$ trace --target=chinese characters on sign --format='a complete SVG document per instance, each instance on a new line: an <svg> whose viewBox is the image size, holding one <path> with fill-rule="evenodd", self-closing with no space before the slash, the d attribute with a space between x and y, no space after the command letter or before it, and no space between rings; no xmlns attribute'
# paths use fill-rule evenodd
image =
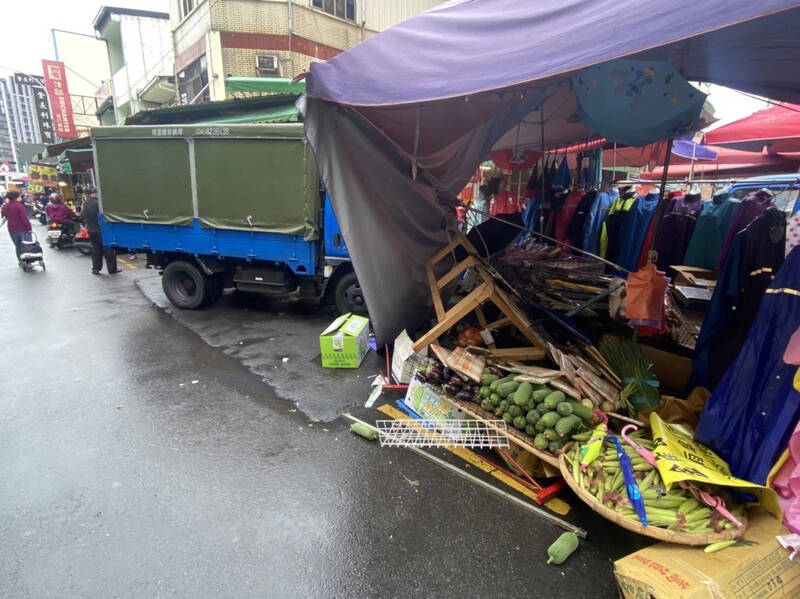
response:
<svg viewBox="0 0 800 599"><path fill-rule="evenodd" d="M64 63L50 60L42 60L44 75L45 85L51 104L56 134L64 139L77 137L73 116L71 101L68 89Z"/></svg>
<svg viewBox="0 0 800 599"><path fill-rule="evenodd" d="M33 76L18 72L14 74L15 83L19 86L26 86L30 88L30 96L32 99L34 111L43 143L48 144L57 143L56 134L50 112L50 105L43 84L42 77Z"/></svg>
<svg viewBox="0 0 800 599"><path fill-rule="evenodd" d="M29 173L31 180L28 187L29 191L42 193L45 187L57 187L58 183L58 174L56 166L39 163L32 163L29 168Z"/></svg>

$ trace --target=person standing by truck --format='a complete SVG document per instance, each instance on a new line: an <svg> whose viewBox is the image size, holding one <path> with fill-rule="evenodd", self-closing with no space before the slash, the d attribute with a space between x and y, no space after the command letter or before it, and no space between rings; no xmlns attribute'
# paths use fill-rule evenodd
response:
<svg viewBox="0 0 800 599"><path fill-rule="evenodd" d="M109 274L115 274L120 272L117 266L116 253L111 247L104 251L101 231L99 223L99 203L96 190L91 188L88 197L84 203L81 212L81 216L85 223L90 238L91 250L92 268L91 272L96 275L100 274L103 264L103 258L105 255L106 267Z"/></svg>
<svg viewBox="0 0 800 599"><path fill-rule="evenodd" d="M9 234L15 247L15 251L18 259L20 252L20 243L24 239L26 234L32 231L27 212L21 201L20 193L17 191L9 191L6 196L6 201L0 210L3 222L7 222Z"/></svg>

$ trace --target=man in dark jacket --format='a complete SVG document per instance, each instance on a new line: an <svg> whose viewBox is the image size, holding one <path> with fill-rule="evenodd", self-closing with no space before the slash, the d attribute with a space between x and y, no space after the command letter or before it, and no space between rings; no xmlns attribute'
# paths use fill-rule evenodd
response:
<svg viewBox="0 0 800 599"><path fill-rule="evenodd" d="M99 220L99 204L96 190L92 189L87 199L84 203L81 212L81 216L84 220L89 235L91 246L92 274L99 275L103 264L103 256L105 256L107 271L111 274L115 274L121 271L117 268L116 252L111 247L104 251Z"/></svg>

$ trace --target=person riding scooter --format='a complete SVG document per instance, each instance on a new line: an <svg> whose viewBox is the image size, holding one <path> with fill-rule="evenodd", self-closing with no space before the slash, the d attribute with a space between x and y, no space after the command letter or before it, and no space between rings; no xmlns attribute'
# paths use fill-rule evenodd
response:
<svg viewBox="0 0 800 599"><path fill-rule="evenodd" d="M67 231L73 234L80 228L74 221L76 214L69 207L64 204L61 195L54 193L49 196L49 202L45 210L49 220L64 226Z"/></svg>

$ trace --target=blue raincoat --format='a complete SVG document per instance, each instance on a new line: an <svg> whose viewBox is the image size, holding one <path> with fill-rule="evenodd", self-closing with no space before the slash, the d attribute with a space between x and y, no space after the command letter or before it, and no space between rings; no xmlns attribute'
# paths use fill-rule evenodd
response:
<svg viewBox="0 0 800 599"><path fill-rule="evenodd" d="M694 438L712 447L730 466L734 476L764 485L769 471L785 447L800 417L800 393L791 384L798 366L785 364L782 358L790 337L800 325L800 247L796 247L790 253L762 298L756 318L738 355L705 405Z"/></svg>

